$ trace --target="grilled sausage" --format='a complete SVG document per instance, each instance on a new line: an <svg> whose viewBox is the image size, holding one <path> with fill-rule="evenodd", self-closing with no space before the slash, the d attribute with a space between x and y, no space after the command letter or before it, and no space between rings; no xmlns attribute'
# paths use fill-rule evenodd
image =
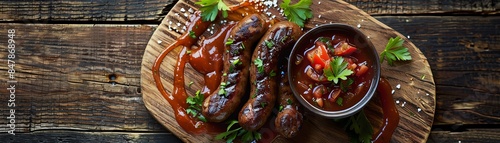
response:
<svg viewBox="0 0 500 143"><path fill-rule="evenodd" d="M251 79L250 97L239 113L238 119L240 126L249 131L254 131L260 128L267 120L275 104L277 89L277 78L278 68L277 68L280 55L285 50L292 47L295 42L300 36L303 33L299 26L291 22L285 21L283 22L279 22L272 26L262 38L256 48L252 56L252 63L250 67L250 81Z"/></svg>
<svg viewBox="0 0 500 143"><path fill-rule="evenodd" d="M280 75L280 86L278 96L279 110L280 110L275 120L275 125L277 132L281 135L286 138L290 138L296 135L301 127L303 120L302 114L298 111L299 105L290 88L286 64L282 64L285 66L280 67L281 74Z"/></svg>
<svg viewBox="0 0 500 143"><path fill-rule="evenodd" d="M242 97L245 93L245 89L248 83L248 75L249 73L248 68L250 65L250 58L253 45L264 34L268 27L268 24L262 15L254 14L245 17L233 28L227 41L226 50L223 55L224 65L223 72L224 74L222 78L221 83L217 90L204 100L202 108L202 113L209 122L221 122L228 118L230 114L232 114L239 105Z"/></svg>

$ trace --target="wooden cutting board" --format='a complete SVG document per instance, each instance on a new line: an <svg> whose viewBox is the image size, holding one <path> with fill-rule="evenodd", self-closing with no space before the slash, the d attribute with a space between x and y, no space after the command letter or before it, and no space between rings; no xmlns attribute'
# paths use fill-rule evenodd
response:
<svg viewBox="0 0 500 143"><path fill-rule="evenodd" d="M432 126L435 110L435 85L430 67L425 57L413 43L403 35L375 19L363 11L343 1L337 0L313 1L311 8L315 16L306 23L306 29L327 23L343 23L357 27L369 37L379 53L384 49L390 37L400 36L406 40L404 46L408 48L411 53L413 60L408 62L397 62L395 66L390 66L386 63L382 63L382 77L387 77L395 91L394 96L401 119L398 126L392 138L392 142L426 142ZM182 30L191 12L196 10L198 6L194 4L195 0L180 0L171 10L153 34L145 50L141 70L141 85L145 106L158 121L182 140L186 142L214 142L213 136L207 135L194 135L186 133L176 122L173 111L169 104L161 95L155 85L151 71L152 65L161 51L185 31ZM303 127L298 135L293 139L276 138L274 142L348 142L348 138L341 126L330 120L321 118L310 112L306 112ZM171 91L173 87L173 69L179 51L174 50L164 60L161 67L162 81L167 91ZM365 109L366 113L376 132L382 124L382 110L377 96L375 96ZM200 89L203 83L203 76L186 65L186 80L195 81L191 88L186 88L189 95L194 95L196 89ZM400 85L399 90L395 87ZM239 3L234 1L228 3Z"/></svg>

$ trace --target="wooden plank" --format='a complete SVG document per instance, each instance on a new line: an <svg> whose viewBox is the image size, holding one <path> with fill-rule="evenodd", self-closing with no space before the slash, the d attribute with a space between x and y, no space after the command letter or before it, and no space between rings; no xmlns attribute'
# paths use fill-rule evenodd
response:
<svg viewBox="0 0 500 143"><path fill-rule="evenodd" d="M14 136L15 135L4 134L0 134L0 139L3 142L13 142L26 143L30 142L47 143L63 142L80 143L78 142L87 143L98 143L102 142L117 143L129 142L146 143L182 143L177 137L170 133L164 133L132 132L89 132L61 130L57 130L53 131L49 130L47 131L39 131L27 133L18 133Z"/></svg>
<svg viewBox="0 0 500 143"><path fill-rule="evenodd" d="M77 0L71 1L36 1L20 0L18 1L0 1L0 21L18 21L26 23L33 23L55 21L141 21L145 20L159 23L169 10L178 1L174 0L146 1L134 0L96 1ZM372 15L409 14L478 14L497 14L500 10L500 4L498 1L490 0L474 1L466 0L447 0L443 1L429 0L379 0L375 1L359 0L345 0Z"/></svg>
<svg viewBox="0 0 500 143"><path fill-rule="evenodd" d="M496 143L500 142L500 129L468 129L467 131L461 132L439 131L433 131L429 137L428 141L426 142L431 143L468 143L473 142L480 143L478 142L485 143Z"/></svg>
<svg viewBox="0 0 500 143"><path fill-rule="evenodd" d="M500 4L498 1L492 0L473 1L467 0L371 0L373 1L365 0L345 0L354 5L368 13L372 15L379 15L402 14L410 14L414 15L421 14L497 14L500 10Z"/></svg>
<svg viewBox="0 0 500 143"><path fill-rule="evenodd" d="M4 1L0 2L0 21L19 21L27 23L31 23L37 21L45 22L54 21L136 21L145 20L158 21L164 16L160 15L165 12L163 10L171 5L175 4L175 0L157 0L153 1L133 0L96 1L81 0L65 1L39 1L19 0L17 1Z"/></svg>
<svg viewBox="0 0 500 143"><path fill-rule="evenodd" d="M15 79L18 83L16 85L15 100L16 132L24 132L48 129L101 130L148 131L166 131L150 115L145 108L141 98L140 81L140 63L145 46L156 26L146 25L84 25L0 24L0 29L7 35L7 29L15 29L16 52L15 65ZM9 97L4 95L8 93L6 81L8 77L7 68L7 50L0 50L0 63L4 63L0 68L0 96L0 101L7 101ZM0 49L7 49L7 36L0 36ZM2 118L9 116L9 108L2 105L0 112ZM0 130L7 129L7 120L0 120Z"/></svg>
<svg viewBox="0 0 500 143"><path fill-rule="evenodd" d="M410 37L411 41L417 45L427 58L431 66L436 84L437 103L436 114L434 124L500 124L500 113L497 108L500 107L500 62L500 17L449 16L400 16L396 17L390 16L381 16L376 18L390 26L401 33Z"/></svg>

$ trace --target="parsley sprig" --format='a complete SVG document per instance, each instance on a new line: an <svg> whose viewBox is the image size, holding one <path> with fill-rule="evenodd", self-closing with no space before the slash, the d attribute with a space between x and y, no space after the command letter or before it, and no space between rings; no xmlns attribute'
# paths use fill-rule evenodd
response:
<svg viewBox="0 0 500 143"><path fill-rule="evenodd" d="M312 18L313 15L311 11L310 5L312 4L312 0L301 0L297 3L292 5L290 5L291 0L283 0L283 3L279 5L282 8L285 15L288 19L290 21L295 23L301 27L305 27L304 26L305 21L309 18Z"/></svg>
<svg viewBox="0 0 500 143"><path fill-rule="evenodd" d="M191 96L186 98L186 103L189 104L188 109L186 109L187 114L189 114L196 118L196 117L200 120L204 122L207 122L206 118L201 114L201 107L204 99L204 95L198 90L193 98L193 96Z"/></svg>
<svg viewBox="0 0 500 143"><path fill-rule="evenodd" d="M214 21L216 18L219 10L220 12L221 10L223 18L226 18L228 15L227 10L228 12L229 8L223 1L224 0L201 0L197 2L196 3L196 4L201 5L200 11L201 11L202 20L205 21Z"/></svg>
<svg viewBox="0 0 500 143"><path fill-rule="evenodd" d="M233 129L231 128L235 125L239 123L238 122L237 120L232 120L231 122L230 120L228 127L227 126L226 132L221 133L216 136L215 139L220 140L225 139L226 141L226 143L230 143L234 141L235 140L237 136L241 136L242 143L243 142L248 142L257 141L261 139L261 134L258 132L244 130L242 127L240 127Z"/></svg>
<svg viewBox="0 0 500 143"><path fill-rule="evenodd" d="M384 50L380 55L381 59L380 61L381 63L385 60L387 60L387 63L392 66L393 65L393 61L400 60L404 61L408 60L412 60L412 58L409 52L408 53L408 48L404 47L403 46L404 40L399 37L394 37L396 38L390 38Z"/></svg>
<svg viewBox="0 0 500 143"><path fill-rule="evenodd" d="M371 124L365 114L363 110L361 110L361 111L347 118L334 120L340 124L344 125L344 130L348 133L350 140L351 143L371 143L373 132L374 134L373 128Z"/></svg>
<svg viewBox="0 0 500 143"><path fill-rule="evenodd" d="M333 81L336 85L339 81L339 79L346 80L349 75L353 74L353 71L348 69L347 68L348 63L346 61L345 62L343 57L335 57L330 63L330 68L327 68L323 69L325 77L326 76L328 80L329 81Z"/></svg>

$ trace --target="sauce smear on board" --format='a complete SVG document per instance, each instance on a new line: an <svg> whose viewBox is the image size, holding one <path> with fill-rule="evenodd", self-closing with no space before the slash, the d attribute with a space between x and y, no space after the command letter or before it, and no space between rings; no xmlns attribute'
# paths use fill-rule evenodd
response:
<svg viewBox="0 0 500 143"><path fill-rule="evenodd" d="M202 90L205 98L215 90L220 85L222 66L222 56L225 45L224 41L226 40L229 32L234 26L235 22L230 22L218 29L218 32L204 40L199 48L191 51L191 47L195 44L199 37L205 32L211 23L202 20L200 12L198 11L189 19L190 23L186 25L188 31L182 35L174 42L164 49L156 59L152 67L152 74L157 88L162 95L169 103L174 111L175 117L178 124L188 133L196 134L209 133L219 133L224 131L225 126L218 123L205 123L189 115L186 111L187 107L186 99L188 96L185 89L184 71L186 63L190 63L194 69L204 75L205 84ZM161 81L160 71L160 67L165 57L173 50L182 46L182 49L178 56L177 62L174 69L174 77L173 90L172 94L167 93ZM230 8L229 15L227 19L231 21L237 21L243 18L243 16L252 13L257 13L258 9L263 8L260 6L255 7L255 3L247 2L243 2Z"/></svg>

